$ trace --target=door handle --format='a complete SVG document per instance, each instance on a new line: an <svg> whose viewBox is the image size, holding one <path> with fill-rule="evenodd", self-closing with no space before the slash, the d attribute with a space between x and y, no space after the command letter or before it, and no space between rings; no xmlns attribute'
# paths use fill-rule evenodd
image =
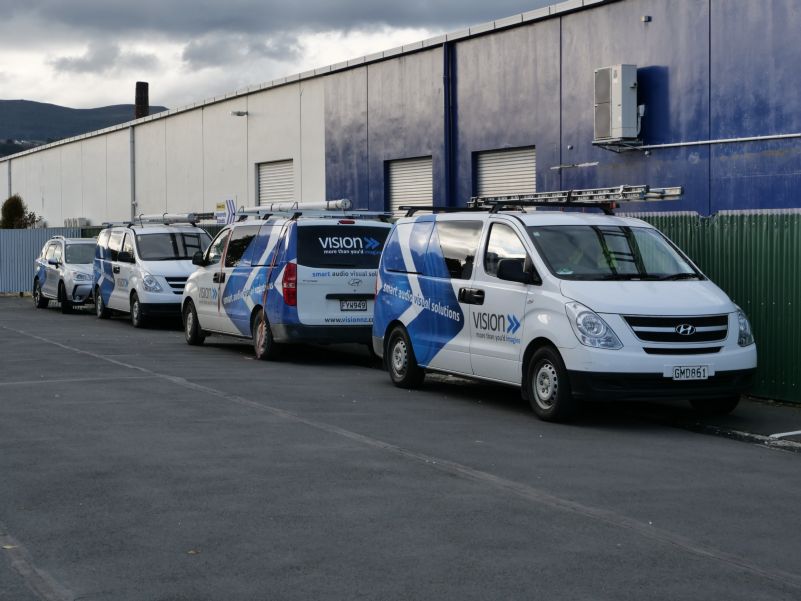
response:
<svg viewBox="0 0 801 601"><path fill-rule="evenodd" d="M225 273L223 272L217 272L213 274L213 282L216 283L224 283L225 281Z"/></svg>
<svg viewBox="0 0 801 601"><path fill-rule="evenodd" d="M466 304L484 305L485 293L483 290L471 288L460 288L458 296L458 300Z"/></svg>
<svg viewBox="0 0 801 601"><path fill-rule="evenodd" d="M112 270L114 274L115 273L120 273L120 267L118 266L113 266Z"/></svg>

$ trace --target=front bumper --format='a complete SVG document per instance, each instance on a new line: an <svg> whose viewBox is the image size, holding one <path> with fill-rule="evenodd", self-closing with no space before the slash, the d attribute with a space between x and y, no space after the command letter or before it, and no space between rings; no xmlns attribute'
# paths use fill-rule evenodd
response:
<svg viewBox="0 0 801 601"><path fill-rule="evenodd" d="M281 343L356 343L369 344L371 339L372 326L311 326L300 324L271 324L271 330L275 341Z"/></svg>
<svg viewBox="0 0 801 601"><path fill-rule="evenodd" d="M181 304L179 298L179 302L169 303L140 303L140 310L143 317L179 317L181 314Z"/></svg>
<svg viewBox="0 0 801 601"><path fill-rule="evenodd" d="M83 284L74 285L71 294L70 293L72 305L80 305L92 300L92 282L88 282Z"/></svg>
<svg viewBox="0 0 801 601"><path fill-rule="evenodd" d="M658 373L607 373L568 371L573 395L581 400L638 400L643 401L663 399L688 400L723 398L740 395L749 389L755 368L729 371L720 371L706 380L675 381Z"/></svg>

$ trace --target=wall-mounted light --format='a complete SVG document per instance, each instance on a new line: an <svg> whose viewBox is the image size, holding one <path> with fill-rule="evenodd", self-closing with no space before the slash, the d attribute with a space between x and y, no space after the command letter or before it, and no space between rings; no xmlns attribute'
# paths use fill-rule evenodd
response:
<svg viewBox="0 0 801 601"><path fill-rule="evenodd" d="M238 110L236 111L231 111L231 116L242 117L242 116L246 116L248 115L248 111L244 111Z"/></svg>

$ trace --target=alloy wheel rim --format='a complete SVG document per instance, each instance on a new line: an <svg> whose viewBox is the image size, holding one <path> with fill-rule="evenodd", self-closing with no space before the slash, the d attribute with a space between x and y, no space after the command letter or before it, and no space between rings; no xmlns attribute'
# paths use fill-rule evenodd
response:
<svg viewBox="0 0 801 601"><path fill-rule="evenodd" d="M186 315L185 324L186 322L186 333L187 337L191 336L194 324L194 316L192 310L187 310Z"/></svg>

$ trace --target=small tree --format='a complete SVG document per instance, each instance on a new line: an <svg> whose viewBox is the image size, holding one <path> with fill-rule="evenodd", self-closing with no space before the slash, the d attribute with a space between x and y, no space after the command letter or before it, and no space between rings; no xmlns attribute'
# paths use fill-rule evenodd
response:
<svg viewBox="0 0 801 601"><path fill-rule="evenodd" d="M0 211L0 228L7 229L23 229L33 227L38 219L36 215L33 211L28 211L27 207L22 199L18 194L14 194L4 202Z"/></svg>

